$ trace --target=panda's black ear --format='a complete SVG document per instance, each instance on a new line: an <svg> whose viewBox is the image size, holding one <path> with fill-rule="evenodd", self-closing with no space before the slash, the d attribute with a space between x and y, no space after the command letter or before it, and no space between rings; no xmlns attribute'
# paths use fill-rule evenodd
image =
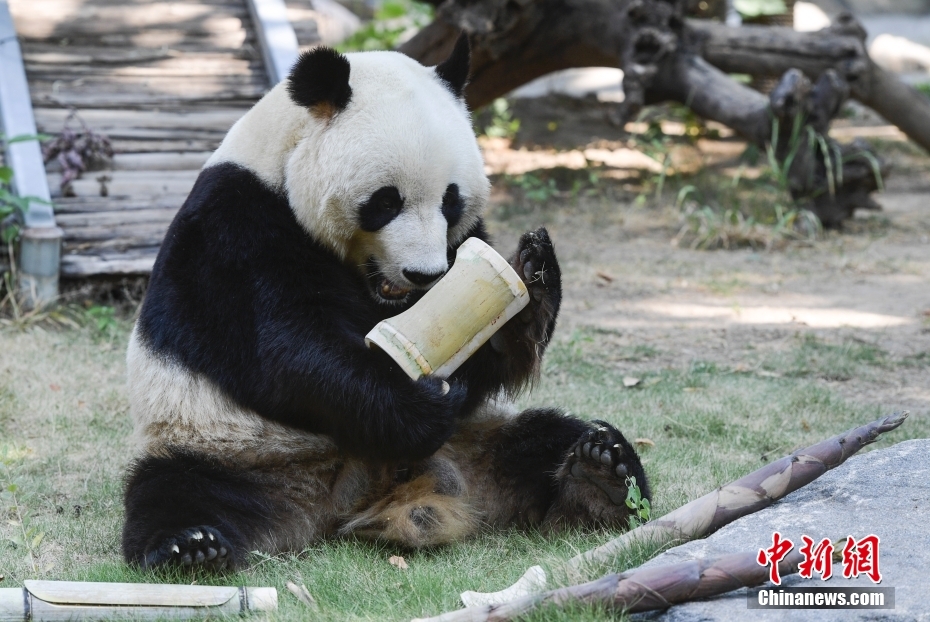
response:
<svg viewBox="0 0 930 622"><path fill-rule="evenodd" d="M470 68L470 45L467 34L463 32L458 39L450 56L436 67L436 72L438 76L448 87L456 97L461 97L469 76Z"/></svg>
<svg viewBox="0 0 930 622"><path fill-rule="evenodd" d="M333 49L326 47L318 47L301 54L289 73L287 89L292 101L298 105L308 108L311 112L329 117L346 107L351 99L352 91L349 85L350 64L347 58Z"/></svg>

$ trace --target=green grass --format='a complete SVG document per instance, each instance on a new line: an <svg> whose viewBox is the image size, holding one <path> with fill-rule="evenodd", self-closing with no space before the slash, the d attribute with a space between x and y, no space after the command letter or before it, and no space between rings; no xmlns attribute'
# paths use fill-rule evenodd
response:
<svg viewBox="0 0 930 622"><path fill-rule="evenodd" d="M132 454L124 379L124 353L129 327L128 321L106 315L73 329L32 328L0 332L0 452L0 479L17 484L15 502L8 493L0 502L0 587L16 586L28 578L140 582L144 581L271 586L278 588L280 608L273 620L307 619L309 611L284 588L286 581L305 584L320 606L319 619L402 620L459 607L457 593L467 589L495 591L508 585L535 563L552 566L615 535L602 532L577 532L558 537L522 532L486 533L469 541L435 550L408 552L389 545L347 540L318 543L298 555L252 556L250 568L234 575L217 577L179 572L154 576L124 566L119 554L121 519L121 474ZM653 359L661 353L647 346L633 346L621 352L608 352L599 331L582 330L560 336L549 351L542 380L533 394L522 399L522 405L559 405L582 417L607 419L633 438L653 441L639 447L655 493L653 516L659 516L786 453L883 415L874 407L849 404L817 382L821 372L845 358L851 361L844 373L858 374L873 366L893 364L880 350L860 344L835 346L803 339L767 365L781 376L739 372L699 360L675 369L658 368ZM655 554L657 547L642 547L591 571L591 576L636 566ZM596 620L605 616L595 608L564 610L544 609L526 620ZM20 528L7 522L25 512L28 527L44 535L27 561L27 548L10 542ZM907 438L930 435L927 418L916 417L878 443L879 448ZM636 388L625 388L616 364L618 357L644 381ZM410 569L402 571L387 563L391 555L404 555Z"/></svg>

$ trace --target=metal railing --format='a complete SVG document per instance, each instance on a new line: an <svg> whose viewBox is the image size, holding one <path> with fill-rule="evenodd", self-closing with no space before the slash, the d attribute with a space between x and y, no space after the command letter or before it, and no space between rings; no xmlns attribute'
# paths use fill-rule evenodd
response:
<svg viewBox="0 0 930 622"><path fill-rule="evenodd" d="M19 279L20 289L28 306L36 306L55 299L58 294L62 232L56 225L41 150L37 140L6 143L5 152L6 164L13 169L13 189L18 196L29 198L29 206L25 214L25 227L20 238ZM6 138L37 135L37 131L21 52L7 0L0 0L0 130Z"/></svg>

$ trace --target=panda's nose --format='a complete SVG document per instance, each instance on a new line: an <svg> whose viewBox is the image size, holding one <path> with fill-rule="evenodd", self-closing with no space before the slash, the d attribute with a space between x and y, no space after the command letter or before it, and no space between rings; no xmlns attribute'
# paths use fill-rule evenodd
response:
<svg viewBox="0 0 930 622"><path fill-rule="evenodd" d="M404 269L402 271L404 277L417 286L425 286L430 284L437 280L445 274L445 272L440 272L428 273Z"/></svg>

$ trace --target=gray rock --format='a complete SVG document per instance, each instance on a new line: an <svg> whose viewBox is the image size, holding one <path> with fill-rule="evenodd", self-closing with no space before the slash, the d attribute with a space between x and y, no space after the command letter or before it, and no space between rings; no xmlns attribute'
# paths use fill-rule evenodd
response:
<svg viewBox="0 0 930 622"><path fill-rule="evenodd" d="M740 590L715 598L678 605L664 612L636 615L633 619L669 622L768 620L781 622L798 621L848 621L862 620L930 621L930 438L904 442L852 458L839 467L766 509L738 520L705 539L691 542L671 549L647 563L646 567L742 552L750 552L771 546L773 532L777 530L799 548L803 534L817 541L827 536L832 542L850 535L858 539L870 534L880 537L879 568L883 577L880 587L895 587L895 610L748 610L746 589ZM782 579L784 587L875 587L869 578L846 579L842 575L842 565L834 563L832 578L824 583L816 572L810 580L794 575Z"/></svg>

